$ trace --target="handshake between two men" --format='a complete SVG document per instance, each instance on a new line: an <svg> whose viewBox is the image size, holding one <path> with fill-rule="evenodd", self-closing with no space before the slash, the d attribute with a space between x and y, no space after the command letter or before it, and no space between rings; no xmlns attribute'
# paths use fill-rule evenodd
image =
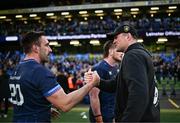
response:
<svg viewBox="0 0 180 123"><path fill-rule="evenodd" d="M84 77L84 83L86 84L92 82L94 83L94 86L98 86L100 82L100 78L97 72L98 71L91 71L91 69L89 69L88 72L85 72Z"/></svg>

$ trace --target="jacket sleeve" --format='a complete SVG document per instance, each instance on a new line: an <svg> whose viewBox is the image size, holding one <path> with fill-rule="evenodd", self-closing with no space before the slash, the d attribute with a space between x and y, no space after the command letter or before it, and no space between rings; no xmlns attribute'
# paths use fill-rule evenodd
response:
<svg viewBox="0 0 180 123"><path fill-rule="evenodd" d="M123 59L125 60L123 66L123 77L128 88L128 92L127 105L122 115L122 117L121 121L124 122L132 122L130 121L136 122L140 121L145 111L148 104L149 95L148 86L148 82L147 69L146 62L145 58L141 55L136 53L127 53L125 58Z"/></svg>
<svg viewBox="0 0 180 123"><path fill-rule="evenodd" d="M99 88L104 91L107 92L112 93L116 92L116 86L117 88L116 84L117 86L116 79L118 75L116 77L110 80L106 80L102 79L101 78Z"/></svg>

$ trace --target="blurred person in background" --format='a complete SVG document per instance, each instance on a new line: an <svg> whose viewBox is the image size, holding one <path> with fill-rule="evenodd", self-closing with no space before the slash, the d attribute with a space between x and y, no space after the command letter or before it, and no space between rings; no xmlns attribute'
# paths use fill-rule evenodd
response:
<svg viewBox="0 0 180 123"><path fill-rule="evenodd" d="M51 112L50 110L52 105L64 112L66 112L73 108L76 104L82 100L83 98L97 83L89 83L84 86L78 90L71 92L73 93L66 94L63 89L58 83L54 74L48 69L45 66L41 65L49 60L49 55L52 51L49 45L49 42L43 32L28 32L23 38L21 42L23 48L26 55L24 59L18 64L14 70L12 75L10 77L9 85L11 93L11 97L10 100L13 104L14 109L13 118L13 122L51 122Z"/></svg>
<svg viewBox="0 0 180 123"><path fill-rule="evenodd" d="M90 105L89 114L90 122L94 122L99 123L105 122L112 123L114 118L115 97L115 93L110 93L102 91L96 87L95 87L89 92L90 100ZM123 54L122 52L118 52L113 43L113 41L108 41L104 44L103 51L104 49L103 56L105 58L95 65L94 66L92 70L96 70L100 77L106 80L112 79L112 78L116 76L119 71L119 70L118 66L121 60L122 60Z"/></svg>
<svg viewBox="0 0 180 123"><path fill-rule="evenodd" d="M9 81L9 77L6 73L3 67L4 66L0 64L0 116L6 118L7 118L8 108L8 98L10 97L10 93L8 81Z"/></svg>
<svg viewBox="0 0 180 123"><path fill-rule="evenodd" d="M67 76L68 76L66 72L58 72L57 79L57 81L61 86L64 90L64 91L66 94L69 93L68 82Z"/></svg>

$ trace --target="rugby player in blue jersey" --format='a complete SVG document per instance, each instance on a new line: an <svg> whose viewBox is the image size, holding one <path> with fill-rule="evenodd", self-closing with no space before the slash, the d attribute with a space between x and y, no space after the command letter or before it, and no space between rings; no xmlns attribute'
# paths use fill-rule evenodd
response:
<svg viewBox="0 0 180 123"><path fill-rule="evenodd" d="M95 87L89 92L90 98L90 105L89 116L90 122L94 122L99 123L105 122L112 123L114 119L114 115L115 99L115 93L109 93L101 90L96 87ZM99 63L94 66L92 70L96 70L100 77L106 80L112 79L112 78L116 76L119 71L119 64L122 59L124 53L120 52L118 52L114 45L112 41L108 41L104 44L103 51L104 49L103 56L104 58Z"/></svg>
<svg viewBox="0 0 180 123"><path fill-rule="evenodd" d="M20 62L16 67L13 73L10 77L9 85L11 93L11 99L10 99L13 104L14 109L13 118L13 122L50 122L51 120L50 115L51 117L51 106L52 104L57 108L65 112L69 111L70 109L83 99L83 98L89 91L91 89L97 84L95 83L88 83L80 89L68 94L65 93L63 89L57 82L55 76L46 68L41 64L49 60L48 59L49 55L52 51L49 45L49 42L45 36L43 32L28 32L24 37L21 42L26 55L23 61Z"/></svg>

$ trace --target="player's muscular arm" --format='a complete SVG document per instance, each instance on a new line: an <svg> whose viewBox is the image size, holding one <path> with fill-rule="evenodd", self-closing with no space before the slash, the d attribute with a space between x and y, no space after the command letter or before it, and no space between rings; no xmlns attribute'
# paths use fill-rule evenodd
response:
<svg viewBox="0 0 180 123"><path fill-rule="evenodd" d="M90 99L90 103L93 113L93 114L95 117L97 123L101 123L100 122L102 123L103 122L101 114L100 105L99 94L100 90L97 88L95 87L92 89L91 90L89 93Z"/></svg>
<svg viewBox="0 0 180 123"><path fill-rule="evenodd" d="M83 99L83 98L89 91L91 89L95 86L94 83L87 83L87 84L78 90L72 92L68 94L66 94L62 88L55 92L55 93L48 97L46 97L48 101L49 101L56 107L64 112L67 112L68 111L79 102Z"/></svg>

